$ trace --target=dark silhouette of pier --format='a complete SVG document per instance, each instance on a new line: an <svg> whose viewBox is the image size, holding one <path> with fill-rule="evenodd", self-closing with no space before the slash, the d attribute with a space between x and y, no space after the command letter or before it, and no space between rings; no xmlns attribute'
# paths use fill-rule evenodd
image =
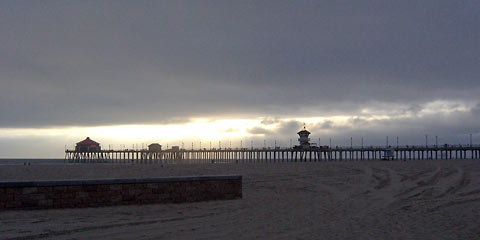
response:
<svg viewBox="0 0 480 240"><path fill-rule="evenodd" d="M299 145L288 148L276 147L272 149L268 147L258 148L227 148L193 149L189 150L175 146L170 149L163 150L160 144L156 143L150 144L147 149L135 150L101 150L100 144L88 138L76 144L75 150L65 150L65 161L71 163L145 163L178 164L226 163L259 163L282 162L311 162L334 161L404 160L451 159L480 159L480 145L472 145L472 135L470 135L470 145L428 145L428 138L426 134L426 144L421 146L409 145L399 146L397 137L397 147L388 146L388 136L386 146L363 146L363 138L361 147L354 147L351 140L351 145L347 147L318 146L309 142L309 133L304 125L303 129L297 133L299 137Z"/></svg>
<svg viewBox="0 0 480 240"><path fill-rule="evenodd" d="M335 147L333 148L325 147L306 149L284 148L227 148L186 150L188 149L174 149L158 150L152 151L147 149L133 150L94 150L90 151L68 150L65 151L65 161L69 163L119 163L170 164L192 164L215 163L262 163L285 162L312 162L335 161L343 161L400 160L454 159L480 159L480 145L448 145L438 146L434 145L432 146L404 146L392 147L388 146L344 147Z"/></svg>

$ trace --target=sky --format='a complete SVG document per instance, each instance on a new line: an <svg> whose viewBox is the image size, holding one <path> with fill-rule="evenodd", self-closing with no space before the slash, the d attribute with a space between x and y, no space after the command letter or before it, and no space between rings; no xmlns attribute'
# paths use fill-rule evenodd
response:
<svg viewBox="0 0 480 240"><path fill-rule="evenodd" d="M480 2L472 0L458 1L432 0L406 1L200 1L38 1L0 0L0 158L63 158L65 148L72 148L87 136L101 143L103 148L140 148L155 142L165 146L182 145L186 148L237 147L288 146L297 144L297 132L305 126L311 133L312 142L338 146L352 145L376 145L395 144L398 136L399 145L430 144L469 144L471 133L473 144L480 144L480 27Z"/></svg>

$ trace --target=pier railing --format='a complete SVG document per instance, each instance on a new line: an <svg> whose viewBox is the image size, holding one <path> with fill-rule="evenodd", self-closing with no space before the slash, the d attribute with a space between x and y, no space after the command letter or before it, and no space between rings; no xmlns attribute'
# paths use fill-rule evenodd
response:
<svg viewBox="0 0 480 240"><path fill-rule="evenodd" d="M249 148L187 149L169 149L158 151L150 151L146 149L134 150L127 149L119 150L106 150L85 152L85 151L65 150L65 162L72 163L134 163L183 164L220 163L258 163L281 162L303 162L308 161L312 162L323 161L352 161L375 160L413 160L436 159L480 159L480 145L405 145L403 146L337 146L331 147L323 146L319 148L304 149L286 148L277 147L275 148Z"/></svg>

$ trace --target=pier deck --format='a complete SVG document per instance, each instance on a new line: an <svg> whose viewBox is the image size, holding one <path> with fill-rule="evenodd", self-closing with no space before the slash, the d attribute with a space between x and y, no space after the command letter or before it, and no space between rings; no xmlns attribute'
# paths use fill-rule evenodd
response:
<svg viewBox="0 0 480 240"><path fill-rule="evenodd" d="M367 147L346 147L324 148L314 148L307 150L302 150L291 148L241 148L203 149L194 149L190 150L184 149L174 150L170 149L158 151L148 151L147 149L133 150L126 149L122 150L83 151L65 150L65 162L72 163L140 163L179 164L222 163L264 163L273 162L340 161L387 160L413 160L436 159L480 159L480 145L453 145L451 146L410 146L388 147L373 146Z"/></svg>

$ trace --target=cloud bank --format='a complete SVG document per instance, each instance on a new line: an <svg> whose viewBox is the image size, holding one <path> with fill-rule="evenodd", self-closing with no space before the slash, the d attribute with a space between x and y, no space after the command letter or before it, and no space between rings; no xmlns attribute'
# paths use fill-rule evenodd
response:
<svg viewBox="0 0 480 240"><path fill-rule="evenodd" d="M480 79L480 13L480 2L471 0L456 2L441 0L420 1L262 1L218 2L206 1L44 1L38 2L2 1L0 5L0 128L32 128L134 124L167 124L188 123L194 118L219 119L265 118L266 123L279 120L283 125L274 130L259 126L249 129L252 135L294 133L304 123L288 121L294 118L345 116L351 118L346 126L333 119L312 125L312 130L339 136L400 134L411 131L404 139L414 138L412 134L420 132L441 132L454 139L457 134L480 132L478 124Z"/></svg>

